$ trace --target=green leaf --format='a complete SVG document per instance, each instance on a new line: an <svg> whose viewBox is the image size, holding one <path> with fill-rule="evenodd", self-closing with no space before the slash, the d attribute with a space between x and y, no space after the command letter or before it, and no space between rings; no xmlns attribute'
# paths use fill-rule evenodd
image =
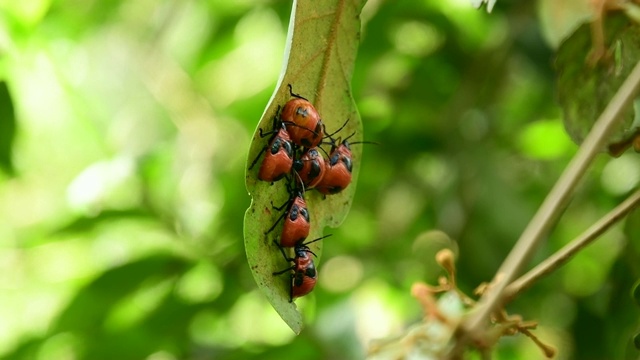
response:
<svg viewBox="0 0 640 360"><path fill-rule="evenodd" d="M291 84L295 92L309 99L319 112L328 132L336 131L348 118L348 124L339 135L357 134L349 141L355 142L362 140L362 126L351 92L350 86L360 35L360 12L365 1L325 0L317 1L302 0L294 2L289 28L283 71L275 91L258 124L249 150L247 166L253 161L270 139L258 136L258 128L269 130L279 105L284 105L290 98L287 85ZM277 205L284 203L288 197L284 181L277 182L273 185L257 180L258 166L246 171L246 186L253 200L245 215L244 230L245 245L249 266L259 287L277 312L297 335L302 329L302 316L294 303L289 303L290 278L286 274L276 278L272 273L290 266L273 243L279 236L280 226L266 236L265 231L272 226L280 214L272 209L271 201ZM353 176L351 185L339 194L327 196L324 200L322 195L314 191L307 192L305 198L309 209L312 228L308 239L320 237L325 226L336 227L340 225L349 211L355 190L360 166L361 146L352 146L353 158ZM310 247L320 257L321 242L316 242ZM332 238L325 241L339 241ZM320 259L316 259L316 267Z"/></svg>
<svg viewBox="0 0 640 360"><path fill-rule="evenodd" d="M640 333L637 333L634 337L633 339L635 348L639 350L640 350Z"/></svg>
<svg viewBox="0 0 640 360"><path fill-rule="evenodd" d="M14 108L11 96L6 82L0 80L0 167L9 173L13 173L12 154L12 146L14 141L16 129L16 122Z"/></svg>
<svg viewBox="0 0 640 360"><path fill-rule="evenodd" d="M556 65L559 75L557 84L559 101L563 109L565 128L573 140L579 145L640 58L640 26L621 14L606 17L604 32L609 58L605 57L594 66L587 62L592 47L590 24L584 24L569 37L559 48L556 61ZM637 124L636 116L633 108L629 108L624 113L621 127L614 132L608 142L608 146L612 154L617 156L631 144L631 140L636 136Z"/></svg>

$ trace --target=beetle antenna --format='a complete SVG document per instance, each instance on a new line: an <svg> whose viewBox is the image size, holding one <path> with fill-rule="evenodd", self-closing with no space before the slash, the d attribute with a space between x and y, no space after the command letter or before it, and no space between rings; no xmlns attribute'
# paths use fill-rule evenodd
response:
<svg viewBox="0 0 640 360"><path fill-rule="evenodd" d="M357 142L353 142L349 143L349 145L360 144L367 144L382 145L378 142L370 141L359 141Z"/></svg>
<svg viewBox="0 0 640 360"><path fill-rule="evenodd" d="M295 123L296 122L288 121L283 121L283 124L299 127L308 131L312 133L316 136L320 135L319 134L313 130L310 129L306 127Z"/></svg>
<svg viewBox="0 0 640 360"><path fill-rule="evenodd" d="M348 118L339 129L332 133L325 136L332 140L333 140L333 138L332 136L336 134L344 128L345 128L350 119Z"/></svg>
<svg viewBox="0 0 640 360"><path fill-rule="evenodd" d="M328 158L330 157L326 150L323 148L319 146L318 147L327 157Z"/></svg>
<svg viewBox="0 0 640 360"><path fill-rule="evenodd" d="M354 136L355 136L356 132L354 132L342 140L343 142L348 140L350 138Z"/></svg>
<svg viewBox="0 0 640 360"><path fill-rule="evenodd" d="M304 100L309 101L309 100L305 98L298 94L293 93L292 86L291 84L288 84L289 92L292 97L294 97L299 98Z"/></svg>
<svg viewBox="0 0 640 360"><path fill-rule="evenodd" d="M327 234L329 235L322 236L322 237L311 240L300 245L303 246L307 246L312 243L329 237L333 235L334 234Z"/></svg>
<svg viewBox="0 0 640 360"><path fill-rule="evenodd" d="M349 145L358 144L371 144L380 145L380 143L371 141L360 141L356 142L349 142ZM342 142L346 141L350 138L354 136L356 134L355 132L345 138Z"/></svg>

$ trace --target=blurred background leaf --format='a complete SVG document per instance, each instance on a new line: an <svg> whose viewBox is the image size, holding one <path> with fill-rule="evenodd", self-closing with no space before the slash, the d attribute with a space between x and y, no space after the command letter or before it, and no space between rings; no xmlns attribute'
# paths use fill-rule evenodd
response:
<svg viewBox="0 0 640 360"><path fill-rule="evenodd" d="M393 334L421 318L421 309L408 294L413 281L434 282L443 273L432 258L444 246L458 251L458 285L467 292L490 278L577 147L561 137L562 112L555 100L554 54L542 35L535 2L497 1L491 14L473 9L467 1L370 1L363 7L361 40L352 81L353 95L364 123L362 138L382 145L364 147L357 189L349 215L323 249L318 284L312 296L298 301L305 309L305 330L296 337L256 288L243 247L243 215L251 201L243 182L249 141L277 83L282 61L291 2L283 1L70 1L0 2L0 72L11 94L17 128L11 154L15 176L0 175L0 357L20 359L283 359L362 359L368 340ZM559 348L559 359L638 358L633 343L639 311L629 293L640 276L636 213L559 271L530 289L507 309L541 323L535 334ZM637 155L626 154L616 159L600 157L545 246L536 253L537 261L558 249L617 204L640 180ZM495 353L497 359L528 359L539 356L539 349L519 335L502 341Z"/></svg>
<svg viewBox="0 0 640 360"><path fill-rule="evenodd" d="M573 140L579 144L584 138L622 83L630 73L640 57L640 25L622 14L606 17L606 25L604 29L606 51L610 52L608 59L603 59L595 66L587 61L593 45L591 38L592 28L587 22L581 26L567 39L560 46L556 63L558 74L558 98L563 110L565 127ZM640 122L636 114L635 107L625 110L620 126L613 133L607 144L610 149L618 143L628 143L627 138L634 137ZM586 60L581 62L581 58Z"/></svg>

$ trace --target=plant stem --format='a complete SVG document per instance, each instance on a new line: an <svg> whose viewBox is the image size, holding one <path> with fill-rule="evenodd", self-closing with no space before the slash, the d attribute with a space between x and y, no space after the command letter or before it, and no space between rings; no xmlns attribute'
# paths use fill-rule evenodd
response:
<svg viewBox="0 0 640 360"><path fill-rule="evenodd" d="M457 347L454 351L460 351L459 346L464 346L466 342L483 334L489 315L495 311L504 301L504 288L513 281L524 264L530 257L533 251L554 224L568 204L572 191L587 169L596 155L603 147L621 117L621 113L630 106L640 85L640 63L639 61L598 119L580 147L578 151L547 196L544 201L499 269L493 279L491 288L481 298L475 310L461 325Z"/></svg>
<svg viewBox="0 0 640 360"><path fill-rule="evenodd" d="M640 204L640 190L637 190L624 201L581 234L557 252L539 264L534 268L507 286L504 291L504 302L510 302L521 292L529 287L536 281L565 264L570 258L605 232L613 225L623 218Z"/></svg>

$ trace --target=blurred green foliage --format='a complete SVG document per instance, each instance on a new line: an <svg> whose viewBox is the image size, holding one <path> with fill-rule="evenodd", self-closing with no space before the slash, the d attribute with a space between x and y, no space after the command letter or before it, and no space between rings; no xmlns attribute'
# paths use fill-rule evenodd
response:
<svg viewBox="0 0 640 360"><path fill-rule="evenodd" d="M361 359L370 339L391 335L420 318L420 307L408 294L413 281L435 282L442 273L432 257L445 246L457 250L459 286L469 293L481 282L489 280L576 149L561 133L561 112L554 99L553 53L542 37L533 2L498 1L491 15L471 8L468 1L369 1L364 10L362 38L352 87L364 124L364 138L382 145L365 147L359 182L351 213L324 248L318 284L312 296L299 300L307 316L307 328L296 338L259 293L246 263L242 238L242 218L250 200L243 185L249 139L273 90L280 70L290 9L290 1L58 1L0 2L0 76L9 89L0 104L15 107L15 135L2 133L0 139L14 138L11 148L0 143L0 159L9 159L14 171L0 174L0 357L14 359ZM639 213L635 213L560 270L519 297L507 310L541 322L536 334L560 349L559 359L638 358L633 343L640 311L629 294L640 273ZM638 156L631 154L613 160L601 155L535 262L564 245L616 204L640 179ZM502 359L539 357L541 352L523 336L502 340L495 356Z"/></svg>
<svg viewBox="0 0 640 360"><path fill-rule="evenodd" d="M623 13L607 16L606 28L603 30L606 36L604 40L608 50L612 51L611 61L601 63L595 68L587 62L575 62L578 53L585 57L589 56L592 45L592 28L590 23L585 23L568 38L558 50L556 65L558 76L558 99L563 109L565 127L570 136L577 142L581 142L624 81L629 75L640 57L640 27ZM607 144L610 149L613 145L633 136L637 127L634 107L626 109L621 117L620 123L610 137Z"/></svg>

